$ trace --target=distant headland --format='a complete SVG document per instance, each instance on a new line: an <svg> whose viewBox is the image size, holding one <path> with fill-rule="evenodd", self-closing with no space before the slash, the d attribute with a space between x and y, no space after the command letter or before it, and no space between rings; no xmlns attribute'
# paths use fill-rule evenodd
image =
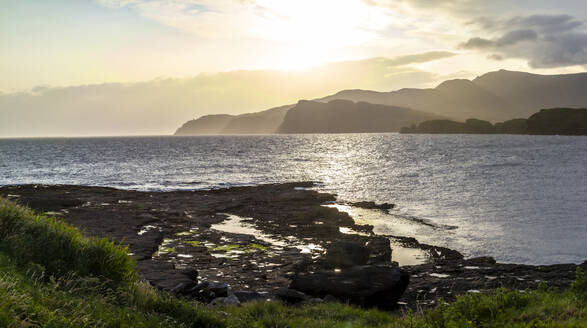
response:
<svg viewBox="0 0 587 328"><path fill-rule="evenodd" d="M587 73L552 75L542 75L520 72L501 70L482 75L472 80L459 79L446 81L431 89L404 89L388 92L381 92L365 90L345 90L329 96L310 101L302 100L297 103L273 108L264 111L239 115L208 115L186 122L174 133L179 136L194 135L299 133L344 133L399 132L402 127L417 126L426 121L436 120L421 127L425 130L429 128L435 131L451 131L427 133L505 133L528 134L585 134L580 123L584 116L579 109L564 113L570 115L569 122L565 122L567 115L561 115L562 108L587 108ZM518 118L528 117L544 108L558 108L538 113L536 117L527 120ZM551 121L552 127L546 122L559 118L564 121ZM468 120L466 124L457 122Z"/></svg>
<svg viewBox="0 0 587 328"><path fill-rule="evenodd" d="M417 125L402 128L400 132L405 133L448 134L517 134L540 135L587 135L587 109L559 108L553 108L551 109L544 109L526 119L515 119L493 124L487 121L476 119L469 119L464 122L458 122L450 120L433 120L425 121Z"/></svg>

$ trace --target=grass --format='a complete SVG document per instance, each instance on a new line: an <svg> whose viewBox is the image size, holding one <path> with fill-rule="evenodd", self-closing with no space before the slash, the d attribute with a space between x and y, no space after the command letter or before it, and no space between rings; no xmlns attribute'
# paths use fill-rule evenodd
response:
<svg viewBox="0 0 587 328"><path fill-rule="evenodd" d="M60 276L72 271L81 276L103 276L116 282L133 280L137 278L134 261L127 255L128 249L102 238L88 238L84 236L75 228L57 219L47 217L15 204L7 200L0 198L0 251L23 264L34 263L43 267L48 275Z"/></svg>
<svg viewBox="0 0 587 328"><path fill-rule="evenodd" d="M214 247L210 249L211 251L216 252L224 252L241 251L246 253L260 251L265 252L269 249L267 248L269 247L254 243L250 243L252 244L243 245L239 244L228 244Z"/></svg>
<svg viewBox="0 0 587 328"><path fill-rule="evenodd" d="M375 310L366 310L342 304L331 303L293 307L274 302L251 303L241 307L213 308L155 290L145 282L141 282L125 248L102 239L88 238L63 222L37 214L0 198L0 327L265 327L404 327L425 328L487 327L587 327L587 280L581 271L577 270L577 279L567 291L559 291L542 286L536 290L522 292L499 289L488 295L470 294L460 297L451 304L441 303L435 308L423 313L409 313L399 316Z"/></svg>

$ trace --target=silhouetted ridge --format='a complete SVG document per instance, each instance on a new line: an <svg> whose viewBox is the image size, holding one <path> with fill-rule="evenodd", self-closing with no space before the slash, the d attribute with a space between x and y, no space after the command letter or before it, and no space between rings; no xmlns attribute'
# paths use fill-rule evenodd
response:
<svg viewBox="0 0 587 328"><path fill-rule="evenodd" d="M237 115L207 115L187 122L176 131L175 135L199 135L222 134L266 134L275 133L282 122L286 112L290 108L294 105L286 105L260 112Z"/></svg>
<svg viewBox="0 0 587 328"><path fill-rule="evenodd" d="M443 134L521 134L544 135L587 135L587 109L554 108L552 109L544 109L527 119L516 119L494 124L494 125L489 122L475 119L469 119L464 123L448 120L431 120L423 122L418 125L414 125L402 128L400 133L420 133Z"/></svg>
<svg viewBox="0 0 587 328"><path fill-rule="evenodd" d="M388 92L379 92L356 90L347 90L317 100L325 102L335 99L343 99L395 106L401 106L449 117L456 120L465 120L472 117L495 122L530 116L540 108L547 108L566 107L573 108L587 107L587 73L556 75L543 75L511 71L502 70L482 75L471 81L461 79L444 81L434 89L404 89Z"/></svg>
<svg viewBox="0 0 587 328"><path fill-rule="evenodd" d="M507 102L468 80L450 80L444 82L432 89L418 89L408 88L390 92L380 92L353 90L345 91L334 95L319 99L319 101L327 102L334 99L343 99L355 101L364 101L375 104L405 107L456 119L465 119L471 117L478 117L492 121L500 120L511 115L512 110Z"/></svg>
<svg viewBox="0 0 587 328"><path fill-rule="evenodd" d="M278 131L280 133L341 133L380 132L397 132L403 125L417 123L430 118L437 118L438 116L406 108L372 104L364 102L356 102L338 99L325 103L314 101L302 100L293 108L288 111Z"/></svg>
<svg viewBox="0 0 587 328"><path fill-rule="evenodd" d="M552 108L554 109L545 109L531 116L527 121L527 134L548 135L587 135L587 109Z"/></svg>
<svg viewBox="0 0 587 328"><path fill-rule="evenodd" d="M333 95L318 99L312 102L328 103L333 100L346 100L413 110L454 120L463 121L472 117L491 122L504 122L498 125L502 131L519 131L524 123L515 119L532 115L540 108L587 108L587 73L556 75L544 75L502 70L482 75L472 80L458 79L442 82L436 88L424 89L407 88L389 92L383 92L355 89L340 91ZM276 133L280 126L298 131L305 130L300 127L304 124L311 126L316 122L284 122L287 110L300 105L288 105L261 112L236 116L224 115L205 116L188 122L177 131L176 135L205 134L239 134ZM342 114L353 118L348 122L327 123L325 117L321 123L322 128L314 127L312 131L332 131L336 130L361 132L386 131L374 117L375 112L369 112L370 117L364 119L351 115L345 103L336 103L344 110L337 117ZM301 116L313 119L334 114L333 113L317 113L315 118L308 112ZM380 120L403 120L402 116L392 117L384 111L385 115ZM366 125L368 121L375 125L372 129ZM302 106L313 107L302 101ZM322 107L312 105L317 109ZM411 125L415 122L403 124Z"/></svg>
<svg viewBox="0 0 587 328"><path fill-rule="evenodd" d="M497 96L508 101L518 112L520 117L526 117L536 112L537 109L544 108L583 108L587 106L587 73L552 75L543 75L520 72L502 70L500 71L487 73L473 80L474 83L491 92Z"/></svg>

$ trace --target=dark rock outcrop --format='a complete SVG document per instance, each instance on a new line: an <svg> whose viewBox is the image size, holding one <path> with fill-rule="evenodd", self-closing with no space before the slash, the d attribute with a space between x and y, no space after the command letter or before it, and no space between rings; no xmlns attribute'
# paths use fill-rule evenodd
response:
<svg viewBox="0 0 587 328"><path fill-rule="evenodd" d="M369 258L366 264L375 264L390 265L392 258L392 250L390 246L390 241L387 237L376 236L378 237L373 237L366 243L366 247L369 251Z"/></svg>
<svg viewBox="0 0 587 328"><path fill-rule="evenodd" d="M358 202L354 202L350 204L353 206L358 207L366 209L372 209L387 210L395 208L395 204L387 203L383 203L379 204L372 201L360 201Z"/></svg>
<svg viewBox="0 0 587 328"><path fill-rule="evenodd" d="M349 215L334 208L320 206L327 201L334 201L336 196L306 189L312 186L311 182L291 183L211 190L160 192L142 192L109 188L65 185L48 186L42 185L0 186L0 195L23 205L29 205L38 211L57 211L52 214L80 228L88 236L106 237L116 242L124 241L136 260L140 277L160 289L208 303L216 299L218 304L236 304L233 294L241 304L260 295L265 299L277 299L276 290L315 272L322 273L322 250L338 241L358 243L369 250L368 264L382 264L392 270L390 240L401 246L425 251L431 257L428 263L401 267L410 274L410 283L400 300L402 309L416 310L435 306L440 298L452 302L456 296L471 292L488 292L499 287L519 289L535 288L542 282L557 288L567 288L575 278L575 271L578 267L587 272L587 261L580 265L566 264L539 266L497 263L490 257L466 259L457 251L442 247L419 243L415 238L402 236L375 236L370 226L357 225ZM225 232L210 227L228 219L224 211L246 218L246 224L285 242L291 242L292 235L305 245L314 244L321 248L308 253L302 253L299 249L276 247L251 235ZM339 295L329 290L325 295L307 295L291 289L279 292L281 299L299 303L309 303L337 301L347 302L351 296ZM230 259L213 256L228 253L217 248L238 247L239 257ZM373 288L362 283L355 274L348 279L360 298L360 288ZM361 234L342 234L339 227L346 227ZM329 269L327 276L332 275L335 270ZM60 199L75 200L61 203ZM430 225L425 220L419 224ZM353 301L361 305L361 299Z"/></svg>
<svg viewBox="0 0 587 328"><path fill-rule="evenodd" d="M338 271L321 271L313 273L301 274L294 278L289 288L297 290L316 297L324 297L327 295L332 295L338 299L362 306L367 307L377 307L383 309L389 309L393 308L408 286L409 280L409 274L405 271L401 269L387 266L380 266L369 265L365 266L358 266Z"/></svg>
<svg viewBox="0 0 587 328"><path fill-rule="evenodd" d="M259 293L254 291L236 291L232 294L237 297L240 303L244 303L256 301L261 301L266 299L266 297Z"/></svg>
<svg viewBox="0 0 587 328"><path fill-rule="evenodd" d="M297 304L305 301L309 299L310 299L310 297L304 293L293 289L281 287L275 292L275 297L278 299L290 304Z"/></svg>
<svg viewBox="0 0 587 328"><path fill-rule="evenodd" d="M323 257L324 266L327 268L346 268L354 266L358 266L367 264L369 257L369 249L358 243L346 241L335 241L327 248L327 252Z"/></svg>

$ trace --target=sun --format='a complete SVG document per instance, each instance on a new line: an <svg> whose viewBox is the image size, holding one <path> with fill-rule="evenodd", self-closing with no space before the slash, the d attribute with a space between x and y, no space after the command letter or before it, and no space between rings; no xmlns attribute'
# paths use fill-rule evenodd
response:
<svg viewBox="0 0 587 328"><path fill-rule="evenodd" d="M256 3L264 9L263 16L252 28L254 33L263 39L272 40L283 48L282 55L272 66L282 69L304 69L319 65L342 57L340 52L346 48L363 44L377 38L377 32L389 22L388 13L372 7L359 0L324 0L320 1L310 0L282 1L261 0Z"/></svg>

